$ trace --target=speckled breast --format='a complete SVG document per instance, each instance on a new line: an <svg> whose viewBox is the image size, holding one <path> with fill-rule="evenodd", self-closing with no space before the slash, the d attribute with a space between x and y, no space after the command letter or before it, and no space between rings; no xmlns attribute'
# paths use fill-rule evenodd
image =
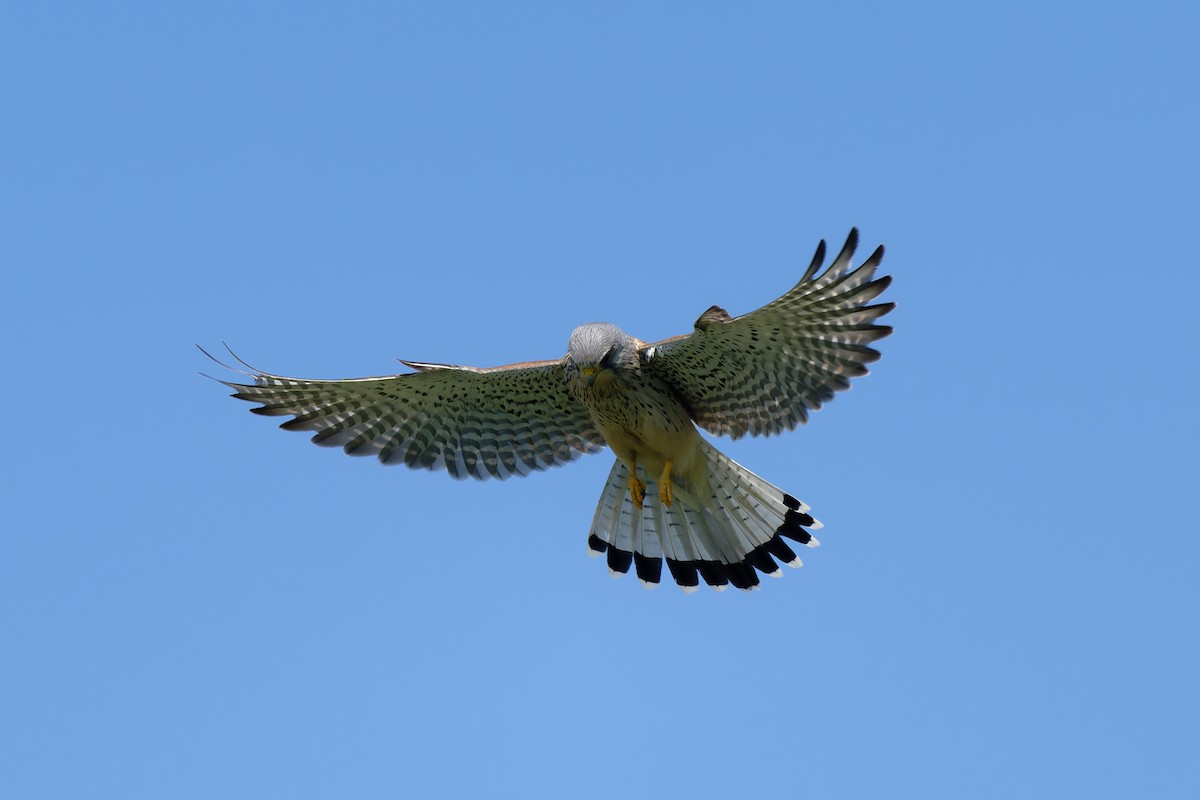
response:
<svg viewBox="0 0 1200 800"><path fill-rule="evenodd" d="M691 424L688 412L663 380L639 374L627 376L616 376L604 385L588 385L581 381L571 388L579 402L586 407L600 430L615 429L639 438L647 426L666 431L682 431Z"/></svg>

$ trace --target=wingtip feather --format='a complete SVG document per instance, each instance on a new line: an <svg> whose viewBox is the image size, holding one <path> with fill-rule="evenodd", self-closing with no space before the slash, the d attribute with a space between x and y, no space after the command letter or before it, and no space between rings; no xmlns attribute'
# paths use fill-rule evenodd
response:
<svg viewBox="0 0 1200 800"><path fill-rule="evenodd" d="M826 253L827 245L825 240L821 239L818 244L809 266L800 280L800 284L806 283L813 278L823 265Z"/></svg>

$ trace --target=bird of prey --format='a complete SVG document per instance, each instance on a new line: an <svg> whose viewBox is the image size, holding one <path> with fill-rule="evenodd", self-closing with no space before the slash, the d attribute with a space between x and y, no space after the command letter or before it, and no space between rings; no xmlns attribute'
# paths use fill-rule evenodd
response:
<svg viewBox="0 0 1200 800"><path fill-rule="evenodd" d="M356 455L374 455L383 463L447 471L456 478L508 478L563 464L607 446L617 455L593 517L587 541L590 555L604 556L614 576L633 568L644 585L658 585L664 559L672 578L686 593L705 583L715 588L757 589L760 573L779 577L779 562L797 568L802 563L786 540L810 547L819 544L810 532L821 527L807 505L725 456L697 432L697 426L718 436L769 435L792 429L880 357L870 344L892 333L890 327L876 324L895 304L870 304L890 285L890 276L874 277L883 255L882 245L856 269L851 262L859 236L853 228L839 255L824 272L825 242L821 241L805 274L789 292L757 310L736 318L714 305L697 318L693 332L648 345L608 323L589 323L574 329L564 358L486 368L403 361L413 372L390 376L339 380L309 380L278 376L248 367L251 384L220 381L235 390L233 397L260 404L251 411L268 416L291 416L280 428L315 432L311 441Z"/></svg>

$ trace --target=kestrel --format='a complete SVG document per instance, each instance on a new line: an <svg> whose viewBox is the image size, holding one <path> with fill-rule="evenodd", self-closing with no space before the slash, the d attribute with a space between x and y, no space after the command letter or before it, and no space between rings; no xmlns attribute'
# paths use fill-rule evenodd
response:
<svg viewBox="0 0 1200 800"><path fill-rule="evenodd" d="M646 586L659 584L664 558L673 580L687 593L704 582L715 588L757 589L760 573L780 577L779 562L798 568L802 563L785 539L813 548L819 543L810 532L821 527L802 502L722 454L698 433L770 435L794 428L880 357L869 345L891 333L891 327L876 324L895 304L870 304L889 286L891 276L874 277L885 250L881 246L857 269L851 265L859 234L853 228L842 250L824 273L825 241L821 241L805 274L790 291L762 308L736 318L714 305L697 318L693 332L649 345L606 323L589 323L574 329L564 358L487 368L401 361L415 372L382 377L336 380L302 380L251 370L252 385L221 381L235 390L233 397L261 404L253 413L293 417L279 427L315 432L311 441L356 455L375 455L382 463L446 471L458 478L503 478L539 471L609 447L617 456L595 511L587 542L590 555L605 555L612 575L625 574L631 566Z"/></svg>

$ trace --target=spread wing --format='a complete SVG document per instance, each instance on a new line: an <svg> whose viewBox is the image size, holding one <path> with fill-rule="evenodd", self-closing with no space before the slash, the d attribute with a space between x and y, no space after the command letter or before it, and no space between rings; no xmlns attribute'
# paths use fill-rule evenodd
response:
<svg viewBox="0 0 1200 800"><path fill-rule="evenodd" d="M250 410L266 416L293 416L279 427L283 429L315 431L312 441L323 446L339 446L350 455L376 455L381 462L434 470L445 469L454 477L503 478L549 468L601 449L605 442L584 408L569 394L559 361L542 361L485 369L448 365L402 362L417 371L393 376L338 380L309 380L283 377L251 369L251 385L220 381L235 390L234 397L263 405Z"/></svg>
<svg viewBox="0 0 1200 800"><path fill-rule="evenodd" d="M807 414L849 386L850 378L868 373L866 366L880 357L869 344L890 334L892 328L874 323L895 306L891 303L868 305L890 285L890 276L874 278L884 252L881 245L859 268L852 268L852 258L858 242L858 230L853 228L842 250L826 271L817 276L825 258L825 244L822 240L805 275L791 291L762 308L734 319L715 305L698 318L693 333L642 347L644 367L662 376L672 385L698 425L713 433L739 437L745 434L766 435L788 430L807 420Z"/></svg>

